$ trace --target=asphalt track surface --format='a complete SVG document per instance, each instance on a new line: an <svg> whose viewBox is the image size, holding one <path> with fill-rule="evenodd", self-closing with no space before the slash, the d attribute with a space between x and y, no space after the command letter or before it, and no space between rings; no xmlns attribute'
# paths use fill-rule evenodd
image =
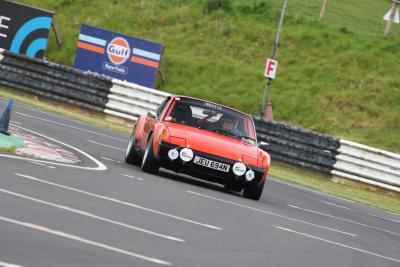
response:
<svg viewBox="0 0 400 267"><path fill-rule="evenodd" d="M47 136L79 149L94 158L77 153L84 161L77 168L14 158L0 157L0 266L64 267L79 266L181 266L325 266L400 266L400 216L377 209L271 179L266 184L262 198L258 202L245 199L238 194L226 191L219 185L161 170L159 175L144 174L138 167L125 164L123 160L128 137L63 117L16 104L12 117L12 124Z"/></svg>

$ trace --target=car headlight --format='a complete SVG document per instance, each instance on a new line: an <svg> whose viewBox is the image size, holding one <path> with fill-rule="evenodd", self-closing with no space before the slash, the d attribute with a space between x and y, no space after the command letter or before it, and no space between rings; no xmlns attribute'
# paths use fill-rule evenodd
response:
<svg viewBox="0 0 400 267"><path fill-rule="evenodd" d="M184 162L188 162L192 160L194 156L194 154L192 150L188 148L183 148L180 152L180 157Z"/></svg>
<svg viewBox="0 0 400 267"><path fill-rule="evenodd" d="M253 170L248 170L246 173L245 177L248 182L252 181L255 177L255 174Z"/></svg>
<svg viewBox="0 0 400 267"><path fill-rule="evenodd" d="M245 174L246 170L246 165L241 162L236 162L233 166L233 173L237 176L241 176Z"/></svg>

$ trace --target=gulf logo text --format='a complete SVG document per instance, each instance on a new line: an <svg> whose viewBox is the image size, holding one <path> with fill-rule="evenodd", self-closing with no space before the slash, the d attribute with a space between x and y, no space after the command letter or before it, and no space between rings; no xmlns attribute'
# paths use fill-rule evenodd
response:
<svg viewBox="0 0 400 267"><path fill-rule="evenodd" d="M129 43L125 39L121 37L117 37L112 40L107 46L107 54L110 61L116 65L120 65L124 63L129 59L130 55L130 48Z"/></svg>

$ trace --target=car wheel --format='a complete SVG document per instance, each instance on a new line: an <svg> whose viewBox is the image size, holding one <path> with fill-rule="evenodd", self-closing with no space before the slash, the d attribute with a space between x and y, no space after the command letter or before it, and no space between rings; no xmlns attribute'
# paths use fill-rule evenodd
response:
<svg viewBox="0 0 400 267"><path fill-rule="evenodd" d="M153 136L151 136L148 142L145 153L144 152L143 160L141 165L141 169L145 172L155 174L158 172L159 168L158 162L157 161L154 156L153 151Z"/></svg>
<svg viewBox="0 0 400 267"><path fill-rule="evenodd" d="M135 150L134 143L135 139L134 138L134 133L132 133L131 137L130 137L128 145L125 156L125 162L131 164L135 165L140 166L141 162L140 163L140 158L138 154Z"/></svg>
<svg viewBox="0 0 400 267"><path fill-rule="evenodd" d="M250 199L257 200L259 200L263 191L265 181L263 181L259 183L250 183L245 186L243 192L243 197Z"/></svg>

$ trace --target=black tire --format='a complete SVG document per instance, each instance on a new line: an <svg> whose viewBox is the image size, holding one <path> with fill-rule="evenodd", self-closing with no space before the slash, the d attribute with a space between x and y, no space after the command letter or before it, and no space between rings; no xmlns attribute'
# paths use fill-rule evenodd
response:
<svg viewBox="0 0 400 267"><path fill-rule="evenodd" d="M265 181L258 183L250 183L245 186L243 192L243 197L254 200L259 200L262 194Z"/></svg>
<svg viewBox="0 0 400 267"><path fill-rule="evenodd" d="M152 135L149 139L143 158L141 165L142 172L143 171L149 173L155 174L158 172L159 168L158 162L157 161L154 156L153 151L153 137Z"/></svg>
<svg viewBox="0 0 400 267"><path fill-rule="evenodd" d="M134 143L135 143L134 137L135 133L133 132L129 140L129 141L125 156L125 161L126 163L135 165L140 166L141 163L140 158L140 157L135 149Z"/></svg>

